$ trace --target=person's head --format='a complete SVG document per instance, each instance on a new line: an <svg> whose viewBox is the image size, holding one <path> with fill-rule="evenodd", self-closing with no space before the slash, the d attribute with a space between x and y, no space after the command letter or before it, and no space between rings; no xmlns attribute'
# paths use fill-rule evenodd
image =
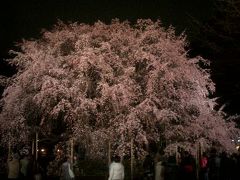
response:
<svg viewBox="0 0 240 180"><path fill-rule="evenodd" d="M159 162L163 160L163 156L162 156L159 154L157 154L155 158L155 161L158 162Z"/></svg>
<svg viewBox="0 0 240 180"><path fill-rule="evenodd" d="M189 152L185 150L184 150L182 155L184 156L182 157L188 157L189 156Z"/></svg>
<svg viewBox="0 0 240 180"><path fill-rule="evenodd" d="M212 148L210 152L210 154L214 156L215 155L217 155L217 149L216 148Z"/></svg>
<svg viewBox="0 0 240 180"><path fill-rule="evenodd" d="M114 155L113 161L119 163L121 160L120 156L116 155L115 157Z"/></svg>
<svg viewBox="0 0 240 180"><path fill-rule="evenodd" d="M64 162L68 162L69 160L68 156L64 156L63 161Z"/></svg>
<svg viewBox="0 0 240 180"><path fill-rule="evenodd" d="M10 155L9 159L10 161L14 160L19 159L19 157L17 153L14 153Z"/></svg>
<svg viewBox="0 0 240 180"><path fill-rule="evenodd" d="M15 153L15 155L14 153L12 157L14 157L12 158L18 160L19 158L19 157L18 153Z"/></svg>
<svg viewBox="0 0 240 180"><path fill-rule="evenodd" d="M23 157L23 158L27 158L29 154L29 150L27 148L23 148L21 152L21 153Z"/></svg>
<svg viewBox="0 0 240 180"><path fill-rule="evenodd" d="M175 156L169 156L168 159L168 163L176 163L176 161Z"/></svg>
<svg viewBox="0 0 240 180"><path fill-rule="evenodd" d="M227 157L227 154L224 150L221 154L221 157Z"/></svg>
<svg viewBox="0 0 240 180"><path fill-rule="evenodd" d="M208 157L207 152L203 152L202 156L205 157L207 157L207 155Z"/></svg>
<svg viewBox="0 0 240 180"><path fill-rule="evenodd" d="M149 154L148 153L145 157L145 159L151 159L151 155Z"/></svg>
<svg viewBox="0 0 240 180"><path fill-rule="evenodd" d="M13 155L9 155L11 156L8 156L8 160L12 161L13 159Z"/></svg>

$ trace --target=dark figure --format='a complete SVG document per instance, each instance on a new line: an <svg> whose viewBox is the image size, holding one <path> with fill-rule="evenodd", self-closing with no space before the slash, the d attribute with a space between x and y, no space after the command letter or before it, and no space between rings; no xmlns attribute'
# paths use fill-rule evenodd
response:
<svg viewBox="0 0 240 180"><path fill-rule="evenodd" d="M240 172L240 147L238 150L238 154L236 156L237 159L236 172Z"/></svg>
<svg viewBox="0 0 240 180"><path fill-rule="evenodd" d="M210 153L209 164L209 179L212 180L219 180L220 178L220 158L217 154L217 153L216 149L212 149Z"/></svg>
<svg viewBox="0 0 240 180"><path fill-rule="evenodd" d="M18 179L19 177L19 166L20 168L19 161L19 156L16 152L16 154L11 155L8 160L8 179Z"/></svg>
<svg viewBox="0 0 240 180"><path fill-rule="evenodd" d="M175 156L170 156L167 161L165 165L165 168L164 179L169 180L177 180L178 178L178 165L177 167Z"/></svg>
<svg viewBox="0 0 240 180"><path fill-rule="evenodd" d="M30 170L29 172L30 167L30 163L28 154L26 153L20 161L20 179L27 180L30 178Z"/></svg>
<svg viewBox="0 0 240 180"><path fill-rule="evenodd" d="M144 176L144 180L153 180L154 176L154 161L152 157L150 155L150 154L146 156L144 162L143 161Z"/></svg>
<svg viewBox="0 0 240 180"><path fill-rule="evenodd" d="M227 156L226 152L222 152L220 156L220 180L228 180L231 176L231 161L229 157Z"/></svg>
<svg viewBox="0 0 240 180"><path fill-rule="evenodd" d="M181 179L188 180L195 180L196 178L196 165L195 160L191 154L189 152L185 151L183 154L182 160L180 164L180 171Z"/></svg>
<svg viewBox="0 0 240 180"><path fill-rule="evenodd" d="M74 175L72 170L71 167L70 162L70 158L66 157L64 157L64 160L61 166L60 175L60 180L72 180L74 179Z"/></svg>
<svg viewBox="0 0 240 180"><path fill-rule="evenodd" d="M203 153L203 154L200 160L200 180L206 180L210 179L208 178L209 174L208 176L209 169L208 158L206 153Z"/></svg>
<svg viewBox="0 0 240 180"><path fill-rule="evenodd" d="M231 176L231 180L239 180L239 176L238 165L238 157L236 153L233 153L230 158L230 170L231 170L230 172Z"/></svg>
<svg viewBox="0 0 240 180"><path fill-rule="evenodd" d="M44 179L43 176L44 171L42 167L39 163L40 162L36 162L35 167L36 165L34 172L34 180L40 180Z"/></svg>

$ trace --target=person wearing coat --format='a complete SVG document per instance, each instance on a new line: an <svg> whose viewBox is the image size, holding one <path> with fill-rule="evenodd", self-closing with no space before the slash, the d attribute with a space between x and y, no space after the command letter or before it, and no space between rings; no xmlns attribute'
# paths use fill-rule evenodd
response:
<svg viewBox="0 0 240 180"><path fill-rule="evenodd" d="M119 156L115 156L113 159L113 161L110 165L109 172L109 176L108 180L123 180L124 178L124 167L120 161L120 157Z"/></svg>
<svg viewBox="0 0 240 180"><path fill-rule="evenodd" d="M158 153L157 152L155 159L155 180L164 180L164 163L162 158L160 154Z"/></svg>
<svg viewBox="0 0 240 180"><path fill-rule="evenodd" d="M8 179L18 179L19 175L19 170L20 166L19 162L19 158L18 154L15 154L11 156L8 160Z"/></svg>
<svg viewBox="0 0 240 180"><path fill-rule="evenodd" d="M71 160L67 157L65 157L64 160L63 164L61 165L60 174L60 180L73 180L75 176L71 168L70 161Z"/></svg>

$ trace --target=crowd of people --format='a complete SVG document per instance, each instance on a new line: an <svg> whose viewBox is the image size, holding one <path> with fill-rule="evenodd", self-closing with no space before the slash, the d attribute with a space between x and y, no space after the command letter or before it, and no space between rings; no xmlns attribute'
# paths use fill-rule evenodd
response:
<svg viewBox="0 0 240 180"><path fill-rule="evenodd" d="M30 174L31 170L30 169L32 166L31 162L33 162L29 159L31 159L28 153L24 153L21 155L18 154L20 153L14 153L10 155L9 156L7 161L8 179L17 179L24 180L29 179Z"/></svg>
<svg viewBox="0 0 240 180"><path fill-rule="evenodd" d="M237 173L240 172L240 154L234 154L236 153L230 155L224 152L218 153L216 149L212 149L209 153L203 153L200 157L196 159L192 154L186 151L181 152L180 159L176 158L176 156L170 156L165 159L158 152L156 156L151 158L151 155L146 156L143 164L144 172L144 180L204 180L240 180L240 175Z"/></svg>
<svg viewBox="0 0 240 180"><path fill-rule="evenodd" d="M48 179L46 173L46 168L42 167L39 162L34 161L31 155L27 152L24 153L20 155L20 153L16 152L14 153L13 153L8 156L7 165L7 178L13 180L43 180ZM70 160L71 159L66 156L63 160L60 170L59 176L60 180L70 180L74 179L75 176L71 166Z"/></svg>
<svg viewBox="0 0 240 180"><path fill-rule="evenodd" d="M148 154L143 161L142 166L143 171L142 176L138 179L147 180L240 180L240 175L237 173L240 172L240 154L228 154L224 152L218 153L216 149L212 149L209 153L202 153L197 159L190 153L186 151L182 151L177 157L176 155L167 157L160 153L152 154ZM31 179L40 180L45 178L42 172L41 173L41 168L37 166L33 166L31 155L24 153L20 155L18 153L14 153L9 156L7 161L8 173L8 179L24 179L22 180ZM126 179L124 171L124 166L121 162L121 158L118 156L114 156L111 163L109 166L108 180L121 180ZM70 159L66 157L62 163L61 167L60 176L59 174L61 180L71 180L75 178L74 172L70 163Z"/></svg>
<svg viewBox="0 0 240 180"><path fill-rule="evenodd" d="M165 157L162 153L148 154L145 158L143 162L143 172L142 176L137 179L144 180L240 180L240 174L237 173L240 172L240 154L235 153L230 155L225 152L218 153L216 149L213 148L209 153L203 152L197 159L190 153L186 151L180 152L178 157L177 155ZM110 165L109 172L109 176L108 180L124 180L124 168L122 162L121 164L120 159L118 156L114 158L113 157L113 161Z"/></svg>

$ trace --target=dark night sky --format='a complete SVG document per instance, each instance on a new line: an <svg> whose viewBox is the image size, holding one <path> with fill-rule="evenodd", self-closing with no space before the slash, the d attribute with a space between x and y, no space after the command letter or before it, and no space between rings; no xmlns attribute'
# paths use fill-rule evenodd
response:
<svg viewBox="0 0 240 180"><path fill-rule="evenodd" d="M139 18L149 18L155 20L160 18L164 26L167 26L171 24L176 28L177 32L181 32L186 29L187 34L190 34L196 30L192 25L191 19L188 17L191 16L203 22L208 20L212 14L213 5L212 0L129 0L33 0L29 1L17 0L2 0L0 7L0 74L11 76L14 72L13 68L11 68L5 64L2 60L8 58L8 51L14 48L14 43L19 41L23 38L39 38L41 28L50 29L55 22L59 19L65 22L70 21L75 22L75 21L88 23L92 23L97 20L108 22L113 18L118 18L121 20L128 20L132 22ZM240 83L236 80L238 75L238 69L240 66L240 60L237 66L226 61L222 61L212 66L212 71L221 73L215 80L217 87L217 96L223 97L221 102L229 102L226 111L233 113L240 113L240 109L238 110L240 94L231 94L231 88L235 88L240 90ZM234 80L228 80L234 78Z"/></svg>

